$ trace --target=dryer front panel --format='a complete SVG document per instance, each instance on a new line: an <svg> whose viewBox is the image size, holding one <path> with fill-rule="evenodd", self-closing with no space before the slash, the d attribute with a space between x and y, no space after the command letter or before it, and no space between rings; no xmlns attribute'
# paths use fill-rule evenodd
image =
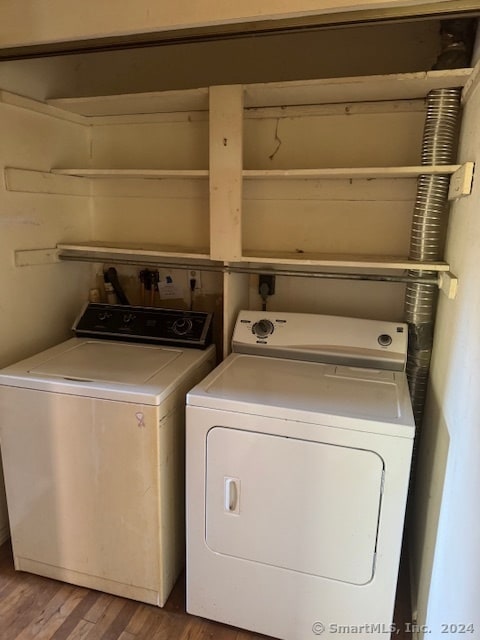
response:
<svg viewBox="0 0 480 640"><path fill-rule="evenodd" d="M381 457L373 451L216 426L208 431L206 457L206 493L205 536L208 547L215 553L353 584L364 585L373 578L384 466Z"/></svg>

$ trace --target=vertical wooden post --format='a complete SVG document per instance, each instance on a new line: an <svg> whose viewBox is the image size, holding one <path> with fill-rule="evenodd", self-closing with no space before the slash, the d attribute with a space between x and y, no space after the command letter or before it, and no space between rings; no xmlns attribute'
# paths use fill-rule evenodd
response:
<svg viewBox="0 0 480 640"><path fill-rule="evenodd" d="M242 229L241 218L242 210L243 120L243 86L239 85L211 86L209 90L210 108L210 149L210 255L213 260L236 261L241 260L242 250Z"/></svg>
<svg viewBox="0 0 480 640"><path fill-rule="evenodd" d="M250 275L241 273L224 273L223 321L223 357L225 357L231 352L231 343L233 331L238 314L242 310L249 309L249 285Z"/></svg>

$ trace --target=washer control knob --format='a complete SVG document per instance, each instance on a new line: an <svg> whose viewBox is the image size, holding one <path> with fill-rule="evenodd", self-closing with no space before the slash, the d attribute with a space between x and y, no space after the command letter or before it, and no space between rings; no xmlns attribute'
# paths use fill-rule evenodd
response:
<svg viewBox="0 0 480 640"><path fill-rule="evenodd" d="M252 329L252 333L259 338L265 338L269 335L273 333L274 329L274 325L270 320L266 319L261 319L253 325Z"/></svg>
<svg viewBox="0 0 480 640"><path fill-rule="evenodd" d="M172 326L172 329L175 334L181 336L185 335L191 331L193 325L191 318L182 318L175 320Z"/></svg>
<svg viewBox="0 0 480 640"><path fill-rule="evenodd" d="M378 338L378 342L380 345L385 347L391 345L392 341L392 337L388 334L381 334Z"/></svg>

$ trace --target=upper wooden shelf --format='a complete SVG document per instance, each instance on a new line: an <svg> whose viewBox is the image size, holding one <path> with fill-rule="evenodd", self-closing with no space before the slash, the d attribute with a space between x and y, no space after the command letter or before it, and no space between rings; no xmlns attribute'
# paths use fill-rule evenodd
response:
<svg viewBox="0 0 480 640"><path fill-rule="evenodd" d="M157 261L160 259L177 260L210 260L208 249L204 248L188 248L177 246L170 246L145 243L86 242L84 243L61 243L57 245L59 257L82 258L92 259L96 258L109 260L113 260L118 257L125 260L144 261L150 260Z"/></svg>
<svg viewBox="0 0 480 640"><path fill-rule="evenodd" d="M136 114L146 114L197 111L208 111L208 100L209 92L207 88L173 91L152 92L86 97L49 99L45 102L50 105L71 112L88 117L97 116L110 116Z"/></svg>
<svg viewBox="0 0 480 640"><path fill-rule="evenodd" d="M472 68L370 76L362 76L314 80L244 85L244 106L248 108L361 102L390 101L406 99L423 99L433 89L456 87L463 87L472 74Z"/></svg>
<svg viewBox="0 0 480 640"><path fill-rule="evenodd" d="M368 269L389 270L418 270L440 272L449 271L448 263L442 262L420 263L399 256L341 255L314 253L299 253L287 251L277 251L273 252L245 250L240 262L256 264L285 265L311 267ZM165 246L141 243L87 242L83 243L61 243L57 245L58 254L60 258L97 260L127 260L133 262L168 260L173 262L184 261L204 261L215 264L219 262L211 259L207 249L188 249L176 246Z"/></svg>
<svg viewBox="0 0 480 640"><path fill-rule="evenodd" d="M472 73L472 68L380 75L269 83L247 84L243 86L245 108L383 101L410 99L422 99L433 89L465 86ZM96 117L196 111L209 111L209 88L200 88L190 90L166 91L98 96L54 98L46 101L48 105L73 113L88 117Z"/></svg>
<svg viewBox="0 0 480 640"><path fill-rule="evenodd" d="M185 170L181 169L102 169L91 169L79 168L77 169L52 169L51 173L58 175L93 178L142 178L151 179L174 178L208 178L209 174L209 170L197 169L189 169Z"/></svg>
<svg viewBox="0 0 480 640"><path fill-rule="evenodd" d="M455 164L432 166L427 165L394 167L367 167L335 168L295 169L277 169L271 170L263 169L243 170L242 174L245 179L353 179L390 178L414 178L423 175L453 174L463 166ZM208 170L156 169L128 169L78 168L76 169L52 169L51 173L58 175L94 178L148 178L152 179L171 178L206 178L210 175Z"/></svg>
<svg viewBox="0 0 480 640"><path fill-rule="evenodd" d="M431 166L422 166L390 167L368 167L304 169L250 170L243 170L243 177L250 179L327 179L353 179L390 178L415 178L421 175L439 175L452 174L459 170L462 165L453 165Z"/></svg>
<svg viewBox="0 0 480 640"><path fill-rule="evenodd" d="M82 168L72 169L53 169L47 172L5 167L5 187L10 191L91 196L89 179L129 179L172 180L181 179L208 180L210 173L207 169L89 169ZM366 167L305 169L243 170L242 175L245 180L336 180L411 179L423 175L451 175L449 193L450 200L470 194L473 182L474 162L468 162L462 165L415 166L405 167Z"/></svg>
<svg viewBox="0 0 480 640"><path fill-rule="evenodd" d="M308 266L312 267L364 269L393 270L414 270L443 272L449 270L449 265L443 261L424 263L412 261L405 257L393 256L341 254L331 254L285 251L259 251L246 249L241 259L242 262L262 264L280 264L294 266Z"/></svg>

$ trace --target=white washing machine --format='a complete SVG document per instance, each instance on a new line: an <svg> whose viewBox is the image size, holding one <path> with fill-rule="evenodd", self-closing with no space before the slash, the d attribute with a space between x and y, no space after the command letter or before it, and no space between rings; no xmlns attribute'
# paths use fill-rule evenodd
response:
<svg viewBox="0 0 480 640"><path fill-rule="evenodd" d="M137 307L89 304L76 324L76 337L0 371L0 437L15 567L21 570L161 606L164 604L184 564L184 416L186 392L214 367L214 346L209 346L211 314Z"/></svg>
<svg viewBox="0 0 480 640"><path fill-rule="evenodd" d="M187 395L187 612L285 640L390 637L415 424L404 370L407 346L407 328L405 324L326 316L269 312L240 312L234 332L232 354Z"/></svg>

